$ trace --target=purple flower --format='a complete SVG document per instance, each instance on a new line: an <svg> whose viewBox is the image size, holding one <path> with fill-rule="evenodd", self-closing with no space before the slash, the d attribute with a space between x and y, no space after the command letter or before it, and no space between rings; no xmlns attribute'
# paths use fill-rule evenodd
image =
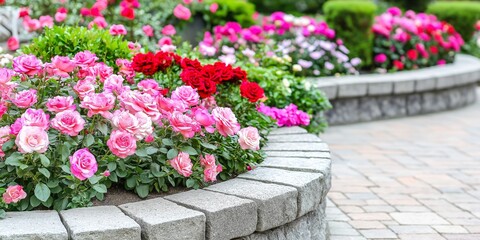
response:
<svg viewBox="0 0 480 240"><path fill-rule="evenodd" d="M334 65L333 64L329 62L325 62L325 68L329 70L333 70L334 69Z"/></svg>
<svg viewBox="0 0 480 240"><path fill-rule="evenodd" d="M298 62L298 64L304 68L309 68L314 64L311 61L303 60L304 59L299 59Z"/></svg>

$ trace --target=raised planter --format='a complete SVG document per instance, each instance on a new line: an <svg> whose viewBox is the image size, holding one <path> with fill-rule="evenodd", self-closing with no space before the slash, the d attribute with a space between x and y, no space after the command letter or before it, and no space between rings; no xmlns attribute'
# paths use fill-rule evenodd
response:
<svg viewBox="0 0 480 240"><path fill-rule="evenodd" d="M326 113L329 124L336 125L416 115L441 111L458 108L474 103L476 99L476 86L480 78L480 59L467 55L458 54L455 63L443 66L438 66L416 70L386 74L371 74L355 76L312 78L317 87L325 92L334 107Z"/></svg>
<svg viewBox="0 0 480 240"><path fill-rule="evenodd" d="M328 146L317 137L308 133L303 129L295 127L274 130L269 137L269 143L264 149L268 156L261 166L234 179L210 186L201 190L192 190L159 198L116 206L104 206L66 210L59 213L52 211L7 212L7 218L0 221L0 239L16 240L21 239L96 239L120 240L149 239L231 239L235 238L246 239L289 239L304 240L328 238L325 216L326 195L330 187L330 172L331 162Z"/></svg>

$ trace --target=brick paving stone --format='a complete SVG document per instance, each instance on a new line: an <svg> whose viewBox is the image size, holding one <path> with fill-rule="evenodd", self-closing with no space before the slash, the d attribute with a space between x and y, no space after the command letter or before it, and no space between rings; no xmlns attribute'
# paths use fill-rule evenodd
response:
<svg viewBox="0 0 480 240"><path fill-rule="evenodd" d="M321 137L330 147L332 159L332 188L328 196L333 201L327 212L327 218L347 224L338 225L355 229L367 239L375 239L382 238L381 232L395 239L471 239L480 240L480 125L477 121L480 117L480 102L462 109L421 116L349 125L330 127ZM357 236L332 235L332 240L351 239L362 239Z"/></svg>
<svg viewBox="0 0 480 240"><path fill-rule="evenodd" d="M395 233L388 229L375 229L373 230L360 230L361 234L367 238L368 239L397 239L397 235Z"/></svg>

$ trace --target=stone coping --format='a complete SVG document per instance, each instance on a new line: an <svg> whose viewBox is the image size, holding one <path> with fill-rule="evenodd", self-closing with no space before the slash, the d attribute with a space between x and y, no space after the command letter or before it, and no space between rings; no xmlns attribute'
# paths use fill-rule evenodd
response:
<svg viewBox="0 0 480 240"><path fill-rule="evenodd" d="M354 76L328 77L308 78L312 81L315 81L315 85L320 89L324 91L326 95L330 100L334 99L370 96L404 94L447 89L452 87L466 85L476 82L480 80L480 59L473 56L462 54L458 54L454 63L441 66L436 66L414 70L383 74L369 74Z"/></svg>
<svg viewBox="0 0 480 240"><path fill-rule="evenodd" d="M113 239L117 240L148 239L231 239L235 238L254 239L271 234L298 234L299 229L304 229L308 234L325 237L326 233L324 216L325 198L330 186L330 178L331 160L328 146L315 136L298 127L274 129L269 137L268 145L264 149L268 157L258 168L240 175L236 178L198 190L192 190L163 197L115 206L103 206L65 210L60 212L52 211L7 212L7 218L0 221L0 239L16 240L21 239L73 239ZM317 222L315 226L305 227L311 222Z"/></svg>
<svg viewBox="0 0 480 240"><path fill-rule="evenodd" d="M437 66L415 70L384 74L369 74L353 76L310 78L318 88L325 92L333 107L324 114L331 125L338 125L407 116L411 116L459 108L474 103L476 99L476 85L480 78L480 59L469 55L457 54L455 63L442 66Z"/></svg>

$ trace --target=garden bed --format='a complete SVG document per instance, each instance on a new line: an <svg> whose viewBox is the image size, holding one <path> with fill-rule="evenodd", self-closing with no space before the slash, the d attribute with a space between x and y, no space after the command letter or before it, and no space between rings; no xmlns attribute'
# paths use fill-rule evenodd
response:
<svg viewBox="0 0 480 240"><path fill-rule="evenodd" d="M268 157L258 168L241 175L234 179L213 185L202 190L192 190L163 197L116 206L102 206L64 210L59 213L52 211L8 212L0 227L0 239L158 239L230 239L234 238L251 239L275 238L282 237L288 239L327 239L325 213L325 198L330 186L330 168L331 162L328 146L317 137L308 133L303 129L294 127L274 130L270 135L268 145L264 148Z"/></svg>
<svg viewBox="0 0 480 240"><path fill-rule="evenodd" d="M329 123L333 125L345 124L423 114L459 108L474 103L476 99L476 86L480 78L480 59L466 55L457 55L455 63L416 70L384 74L371 74L355 76L312 78L318 88L325 92L334 108L325 113Z"/></svg>

